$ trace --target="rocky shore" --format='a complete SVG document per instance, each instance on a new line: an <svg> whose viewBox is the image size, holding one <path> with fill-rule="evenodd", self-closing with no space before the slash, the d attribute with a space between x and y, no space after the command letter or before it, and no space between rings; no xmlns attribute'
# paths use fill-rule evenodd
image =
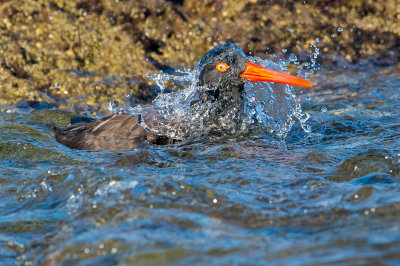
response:
<svg viewBox="0 0 400 266"><path fill-rule="evenodd" d="M327 64L355 64L367 60L380 66L396 64L400 56L400 3L396 0L314 1L222 0L205 1L183 0L137 0L133 1L57 0L34 0L6 1L0 3L0 105L11 105L24 100L36 100L54 102L66 109L81 106L89 106L88 110L94 113L106 107L106 103L112 99L124 101L128 100L139 103L148 102L153 96L147 74L153 74L166 67L194 67L198 59L213 46L229 41L236 43L248 53L266 58L270 54L294 53L299 56L300 61L304 61L312 43L319 37L320 61Z"/></svg>

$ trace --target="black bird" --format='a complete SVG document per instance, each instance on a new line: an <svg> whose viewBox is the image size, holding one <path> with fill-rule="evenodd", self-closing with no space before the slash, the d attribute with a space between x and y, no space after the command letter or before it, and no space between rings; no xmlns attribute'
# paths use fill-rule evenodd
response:
<svg viewBox="0 0 400 266"><path fill-rule="evenodd" d="M200 103L213 102L214 108L208 114L206 123L212 124L216 127L224 127L218 123L218 118L226 116L235 124L243 111L244 95L244 86L246 82L266 81L306 87L313 86L309 81L287 74L265 68L250 62L239 47L231 43L227 43L211 49L200 61L196 67L198 73L197 86L201 91ZM72 125L64 129L58 129L55 137L58 142L72 149L128 151L139 148L145 143L160 145L176 143L177 139L153 132L146 127L146 119L144 122L141 115L133 116L122 112L97 120L86 119L75 121L71 121ZM169 120L167 116L162 120ZM153 119L157 121L158 117Z"/></svg>

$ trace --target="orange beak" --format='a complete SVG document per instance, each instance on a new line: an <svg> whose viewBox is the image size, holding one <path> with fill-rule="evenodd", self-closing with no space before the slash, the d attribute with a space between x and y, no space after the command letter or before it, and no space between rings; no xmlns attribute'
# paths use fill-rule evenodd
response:
<svg viewBox="0 0 400 266"><path fill-rule="evenodd" d="M268 69L255 64L250 62L249 61L246 65L245 71L239 76L247 79L252 82L259 81L265 81L286 84L296 86L311 87L312 83L304 79L299 78L288 74L273 70Z"/></svg>

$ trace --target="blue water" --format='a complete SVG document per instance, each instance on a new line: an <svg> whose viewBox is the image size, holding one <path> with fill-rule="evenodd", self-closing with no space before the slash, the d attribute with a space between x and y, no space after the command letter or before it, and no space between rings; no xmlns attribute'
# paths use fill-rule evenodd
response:
<svg viewBox="0 0 400 266"><path fill-rule="evenodd" d="M315 85L312 89L293 89L304 111L311 116L306 123L312 129L309 133L304 131L299 123L295 123L284 140L262 132L250 136L155 147L128 152L96 152L71 150L54 141L54 126L65 126L73 114L55 109L32 111L3 106L0 123L0 264L78 265L149 264L181 265L226 264L232 265L247 264L259 265L269 263L284 265L325 264L329 263L351 265L386 263L394 265L400 262L400 74L400 67L375 68L369 65L360 67L323 69L311 75Z"/></svg>

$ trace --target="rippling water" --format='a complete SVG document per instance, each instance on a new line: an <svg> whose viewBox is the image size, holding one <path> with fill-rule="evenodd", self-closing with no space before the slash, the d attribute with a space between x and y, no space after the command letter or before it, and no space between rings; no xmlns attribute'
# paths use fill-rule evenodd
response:
<svg viewBox="0 0 400 266"><path fill-rule="evenodd" d="M163 146L128 152L96 152L71 150L54 141L53 127L67 125L72 114L54 109L32 111L3 107L0 123L0 264L82 265L145 264L185 265L210 263L219 264L264 264L268 262L280 264L369 264L383 262L394 264L400 260L400 78L400 67L377 68L365 67L324 70L316 73L318 84L310 90L295 89L304 111L311 115L307 123L312 129L308 134L297 123L283 141L262 133L248 138Z"/></svg>

